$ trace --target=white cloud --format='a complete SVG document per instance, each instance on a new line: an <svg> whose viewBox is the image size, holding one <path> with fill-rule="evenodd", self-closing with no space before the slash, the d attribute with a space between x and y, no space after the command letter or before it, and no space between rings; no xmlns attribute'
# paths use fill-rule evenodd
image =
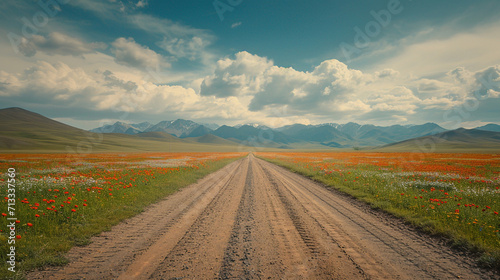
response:
<svg viewBox="0 0 500 280"><path fill-rule="evenodd" d="M349 68L343 63L337 60L325 60L310 72L298 71L292 68L285 68L277 66L269 59L241 51L233 58L226 58L219 60L213 74L205 78L201 85L200 94L204 96L225 97L237 97L250 111L267 113L280 108L286 108L291 116L309 114L318 119L348 117L352 120L362 120L372 122L379 120L427 119L428 115L416 116L417 112L442 112L462 105L478 92L485 98L495 98L500 96L500 68L495 66L476 72L470 72L464 68L455 69L440 78L413 78L401 75L398 71L388 68L381 71L376 71L372 74ZM486 83L490 87L483 87Z"/></svg>
<svg viewBox="0 0 500 280"><path fill-rule="evenodd" d="M265 84L261 84L261 91L255 94L249 106L249 110L256 111L261 110L266 106L277 106L293 104L299 100L307 99L310 93L307 88L311 83L315 83L317 81L317 77L309 73L298 71L292 68L285 68L276 66L272 66L267 69L259 79Z"/></svg>
<svg viewBox="0 0 500 280"><path fill-rule="evenodd" d="M161 19L148 15L140 14L130 15L130 22L136 27L148 33L164 37L161 41L157 42L157 45L165 50L176 58L186 58L192 60L197 60L206 65L210 65L215 61L213 53L206 48L211 45L215 38L209 31L190 27L172 21L167 19Z"/></svg>
<svg viewBox="0 0 500 280"><path fill-rule="evenodd" d="M430 110L432 109L445 110L449 110L456 106L458 106L461 104L463 104L462 101L459 101L448 98L441 97L431 97L421 101L422 109Z"/></svg>
<svg viewBox="0 0 500 280"><path fill-rule="evenodd" d="M346 65L336 60L328 60L323 62L311 72L298 71L292 68L286 68L275 66L273 62L265 58L245 52L235 54L235 59L228 58L219 60L213 75L206 77L201 86L201 95L211 95L219 97L236 96L247 96L252 97L248 107L252 111L262 111L266 106L271 107L289 105L291 109L303 112L308 111L315 106L325 106L325 102L339 97L356 87L366 84L372 79L370 75L364 75L361 71L348 69ZM332 111L324 108L320 110Z"/></svg>
<svg viewBox="0 0 500 280"><path fill-rule="evenodd" d="M500 53L497 46L500 45L500 37L496 36L492 36L492 34L500 34L500 23L499 21L485 25L466 31L457 31L456 27L448 26L433 29L430 36L427 32L424 36L412 39L404 38L387 46L387 51L394 54L382 61L378 61L375 67L391 68L404 73L412 73L418 76L422 76L437 73L444 73L452 69L459 67L465 67L471 69L478 70L486 67L496 62L500 61Z"/></svg>
<svg viewBox="0 0 500 280"><path fill-rule="evenodd" d="M450 85L448 84L438 80L424 78L417 81L417 87L419 92L432 92L441 90L446 87Z"/></svg>
<svg viewBox="0 0 500 280"><path fill-rule="evenodd" d="M364 113L368 112L372 110L371 106L358 99L353 101L348 101L344 103L336 103L332 104L335 106L336 111L343 112L347 112Z"/></svg>
<svg viewBox="0 0 500 280"><path fill-rule="evenodd" d="M241 25L243 23L241 22L236 22L232 24L231 27L232 28L234 29L235 28Z"/></svg>
<svg viewBox="0 0 500 280"><path fill-rule="evenodd" d="M401 74L397 71L392 69L383 69L385 70L375 72L375 76L377 76L379 78L392 78L397 77Z"/></svg>
<svg viewBox="0 0 500 280"><path fill-rule="evenodd" d="M193 89L180 86L160 85L145 81L139 78L134 81L123 77L109 71L88 73L81 68L72 68L63 63L51 63L40 61L35 65L18 74L11 74L0 70L0 97L29 104L37 104L42 101L46 104L60 108L69 108L73 110L91 110L105 112L116 112L139 113L148 115L173 114L178 117L193 118L211 118L226 119L237 118L246 119L248 111L244 110L245 106L241 104L239 99L233 97L227 98L202 97Z"/></svg>
<svg viewBox="0 0 500 280"><path fill-rule="evenodd" d="M163 62L162 56L147 47L137 44L133 38L117 38L112 44L113 47L112 52L115 57L115 61L120 64L137 68L150 69L158 69L159 66L163 64L167 66L169 65Z"/></svg>
<svg viewBox="0 0 500 280"><path fill-rule="evenodd" d="M213 75L206 77L201 86L201 94L206 96L211 95L218 97L238 96L242 96L261 91L261 87L264 83L264 74L274 63L265 58L245 52L240 52L236 54L236 59L234 60L227 58L219 60Z"/></svg>
<svg viewBox="0 0 500 280"><path fill-rule="evenodd" d="M158 43L158 46L169 52L172 55L177 58L187 58L190 60L196 60L200 54L211 42L207 41L200 37L195 36L190 38L179 38L177 37L173 38L169 38L165 37L162 41Z"/></svg>
<svg viewBox="0 0 500 280"><path fill-rule="evenodd" d="M468 70L464 67L460 67L448 72L448 76L452 78L457 86L461 86L463 97L473 97L478 99L491 98L497 98L500 90L500 65L496 65L474 72Z"/></svg>
<svg viewBox="0 0 500 280"><path fill-rule="evenodd" d="M194 66L197 72L205 71L212 68L213 64L216 60L216 55L209 48L215 40L215 36L208 30L194 28L168 19L137 12L136 10L144 7L148 5L149 1L145 0L136 1L108 1L86 0L77 0L68 2L72 5L87 10L91 11L98 16L107 20L113 20L120 24L130 28L137 29L154 38L159 38L156 45L166 51L171 56L167 58L172 63L179 61L180 68L185 69L184 58L199 64ZM172 75L176 73L168 73Z"/></svg>
<svg viewBox="0 0 500 280"><path fill-rule="evenodd" d="M23 37L22 42L18 47L20 52L24 55L29 57L35 55L37 51L40 51L50 55L67 55L78 56L84 54L96 52L96 49L102 49L106 48L106 44L102 43L86 43L79 39L57 32L51 32L48 36L34 35L29 40L24 38Z"/></svg>
<svg viewBox="0 0 500 280"><path fill-rule="evenodd" d="M366 103L370 104L372 109L375 111L388 112L398 112L401 114L410 115L415 113L414 109L415 110L422 101L414 95L413 91L403 86L396 86L390 90L383 92L374 93L367 96Z"/></svg>
<svg viewBox="0 0 500 280"><path fill-rule="evenodd" d="M3 91L3 95L7 95L14 100L17 99L28 100L28 102L37 103L41 101L48 103L70 106L77 104L81 106L89 105L88 98L96 94L96 89L98 88L98 84L94 78L88 75L81 69L72 69L65 64L61 63L56 63L52 64L44 61L39 61L37 64L16 75L10 74L3 72L0 76L0 81L7 84Z"/></svg>
<svg viewBox="0 0 500 280"><path fill-rule="evenodd" d="M147 6L148 4L148 0L141 0L137 2L136 5L137 8L142 8Z"/></svg>

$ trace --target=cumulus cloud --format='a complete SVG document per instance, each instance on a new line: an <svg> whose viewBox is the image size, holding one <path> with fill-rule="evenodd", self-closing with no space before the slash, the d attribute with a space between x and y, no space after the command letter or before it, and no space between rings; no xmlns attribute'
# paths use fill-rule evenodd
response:
<svg viewBox="0 0 500 280"><path fill-rule="evenodd" d="M206 77L201 86L201 95L222 97L233 96L247 96L251 98L249 105L250 111L259 111L266 107L288 106L292 109L300 111L308 111L313 107L337 98L359 86L366 84L372 79L370 75L364 75L361 71L349 69L346 65L337 60L328 60L321 63L311 72L298 71L292 68L277 67L270 59L245 52L240 52L235 55L235 59L226 58L218 61L213 75Z"/></svg>
<svg viewBox="0 0 500 280"><path fill-rule="evenodd" d="M425 99L420 102L422 110L423 109L429 110L433 109L444 110L449 110L456 106L458 106L463 103L460 101L454 100L449 98L441 97L432 97Z"/></svg>
<svg viewBox="0 0 500 280"><path fill-rule="evenodd" d="M404 112L407 114L415 114L414 110L417 109L419 104L422 101L414 95L413 91L403 86L397 86L385 94L376 94L375 96L371 96L368 102L372 105L373 110L381 111L400 112Z"/></svg>
<svg viewBox="0 0 500 280"><path fill-rule="evenodd" d="M128 91L128 92L136 90L138 87L136 83L131 81L125 81L116 77L111 71L107 70L103 72L104 80L108 83L104 84L109 87L115 87Z"/></svg>
<svg viewBox="0 0 500 280"><path fill-rule="evenodd" d="M344 113L348 112L349 113L365 113L369 112L373 110L371 106L358 99L359 100L355 100L344 102L336 102L332 104L335 108L336 111Z"/></svg>
<svg viewBox="0 0 500 280"><path fill-rule="evenodd" d="M449 110L463 104L475 94L490 98L500 97L500 72L498 66L471 73L464 68L458 68L439 78L414 78L402 77L400 73L392 69L386 69L369 73L350 68L345 64L335 59L323 61L310 72L276 66L272 60L245 52L239 52L232 58L226 58L219 60L213 74L206 77L201 84L200 92L201 96L211 96L219 98L235 97L240 99L250 112L269 112L278 108L286 108L291 116L312 115L316 118L343 118L347 116L352 119L376 121L378 119L400 121L419 112Z"/></svg>
<svg viewBox="0 0 500 280"><path fill-rule="evenodd" d="M217 61L216 67L214 74L205 78L201 85L201 95L207 96L212 95L217 97L242 96L261 91L261 87L264 83L264 74L274 63L266 58L265 58L245 52L238 52L234 60L227 58Z"/></svg>
<svg viewBox="0 0 500 280"><path fill-rule="evenodd" d="M460 85L464 92L464 96L478 98L476 99L494 98L498 98L500 90L500 65L496 65L474 72L472 72L463 67L459 67L453 70L448 72L448 76L449 76L459 85Z"/></svg>
<svg viewBox="0 0 500 280"><path fill-rule="evenodd" d="M203 38L195 36L190 38L182 38L174 37L176 38L165 37L162 41L158 43L158 47L159 46L170 53L172 55L177 58L188 58L189 60L193 60L197 59L198 55L211 43Z"/></svg>
<svg viewBox="0 0 500 280"><path fill-rule="evenodd" d="M297 71L292 68L287 68L272 66L266 70L264 74L260 79L265 84L262 84L260 92L256 93L249 105L249 109L252 111L262 110L266 106L287 105L296 102L297 100L307 98L308 94L306 87L316 79L309 73Z"/></svg>
<svg viewBox="0 0 500 280"><path fill-rule="evenodd" d="M379 78L387 78L396 77L400 75L401 74L397 71L393 69L383 69L385 70L375 72L375 75Z"/></svg>
<svg viewBox="0 0 500 280"><path fill-rule="evenodd" d="M163 62L162 56L147 47L142 46L135 42L134 38L117 38L112 44L113 47L112 52L114 54L116 63L132 67L146 69L157 69L162 64L169 65Z"/></svg>
<svg viewBox="0 0 500 280"><path fill-rule="evenodd" d="M15 74L0 71L0 98L7 98L14 101L50 104L55 107L78 109L92 109L98 111L139 113L148 114L174 114L179 117L200 118L244 118L248 110L242 110L243 106L237 98L224 98L202 97L193 89L175 85L159 85L141 80L137 83L109 71L89 73L80 68L73 68L63 63L50 63L40 60L36 65L27 69L21 73Z"/></svg>
<svg viewBox="0 0 500 280"><path fill-rule="evenodd" d="M168 114L172 116L192 119L229 120L233 122L258 122L270 124L314 123L321 119L327 122L342 122L353 121L374 123L387 122L409 122L440 121L445 113L477 100L473 112L468 112L471 121L498 117L497 108L500 103L500 66L493 66L477 71L471 71L463 67L452 69L447 74L430 78L405 77L393 71L385 70L370 73L351 68L337 60L325 60L310 71L300 71L290 67L279 67L270 59L246 52L236 53L234 57L219 59L212 74L190 85L158 85L148 81L144 68L162 62L162 57L138 44L132 39L119 38L112 45L116 63L139 68L132 72L125 66L115 65L112 56L107 63L99 64L98 70L91 68L80 68L62 63L50 63L41 61L17 74L0 71L0 100L49 104L62 108L91 108L100 112L128 112L146 115Z"/></svg>
<svg viewBox="0 0 500 280"><path fill-rule="evenodd" d="M215 56L208 48L215 39L211 32L205 30L193 28L167 19L161 19L148 15L142 14L130 15L130 22L137 28L156 36L161 36L163 39L156 43L160 47L171 54L175 59L188 59L194 61L198 61L203 64L212 66L212 64L215 60Z"/></svg>
<svg viewBox="0 0 500 280"><path fill-rule="evenodd" d="M19 46L18 47L19 51L24 55L30 57L35 55L39 51L43 52L49 55L65 55L78 56L89 53L93 53L98 49L102 49L106 48L106 44L102 43L87 43L77 38L74 38L58 32L53 32L46 36L38 35L33 35L30 39L22 38Z"/></svg>
<svg viewBox="0 0 500 280"><path fill-rule="evenodd" d="M436 79L421 78L407 84L407 86L412 87L416 96L423 100L429 99L444 98L451 100L461 99L465 94L463 87L459 86L453 81L446 78L442 80Z"/></svg>
<svg viewBox="0 0 500 280"><path fill-rule="evenodd" d="M453 78L458 82L462 84L469 84L475 81L474 80L473 74L464 67L458 67L448 72L447 75Z"/></svg>
<svg viewBox="0 0 500 280"><path fill-rule="evenodd" d="M424 78L419 80L417 85L419 92L431 92L439 90L441 90L446 86L449 84L436 80L432 79L428 79Z"/></svg>
<svg viewBox="0 0 500 280"><path fill-rule="evenodd" d="M477 87L476 88L477 94L484 97L496 98L499 96L500 86L500 65L496 65L475 73L474 78L476 79L476 83Z"/></svg>
<svg viewBox="0 0 500 280"><path fill-rule="evenodd" d="M89 76L81 69L72 69L64 63L56 63L52 64L40 60L37 64L16 75L5 73L0 74L0 82L8 83L2 95L7 95L12 99L28 100L34 103L49 103L70 106L77 104L80 106L89 106L88 98L95 95L95 90L98 86L97 82L93 78Z"/></svg>

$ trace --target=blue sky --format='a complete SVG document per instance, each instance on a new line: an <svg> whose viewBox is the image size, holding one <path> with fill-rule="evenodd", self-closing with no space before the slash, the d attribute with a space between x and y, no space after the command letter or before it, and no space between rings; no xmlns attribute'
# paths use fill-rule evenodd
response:
<svg viewBox="0 0 500 280"><path fill-rule="evenodd" d="M449 128L478 126L487 123L500 123L500 53L497 49L500 42L500 6L498 1L417 1L413 0L341 1L290 1L206 0L201 1L107 0L62 0L20 1L8 0L0 2L0 107L22 107L75 126L88 129L119 120L126 122L157 121L181 118L221 124L260 123L274 127L294 123L315 124L328 122L345 123L350 121L383 125L434 122Z"/></svg>

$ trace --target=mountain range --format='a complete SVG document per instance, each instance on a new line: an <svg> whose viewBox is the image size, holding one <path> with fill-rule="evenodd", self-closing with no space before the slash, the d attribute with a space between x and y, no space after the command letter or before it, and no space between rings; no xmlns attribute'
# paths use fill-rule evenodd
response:
<svg viewBox="0 0 500 280"><path fill-rule="evenodd" d="M296 124L272 129L268 127L252 124L233 126L221 126L200 124L187 120L164 121L155 125L145 122L137 124L129 124L122 122L88 131L67 125L33 112L18 108L0 109L0 151L49 151L68 152L143 151L248 151L260 146L259 150L278 149L311 149L356 148L407 151L422 150L422 146L430 145L433 151L460 149L496 151L500 150L500 126L491 124L473 129L459 129L448 131L434 123L402 126L398 125L388 126L362 125L354 123L342 124L329 123L318 125L308 125Z"/></svg>
<svg viewBox="0 0 500 280"><path fill-rule="evenodd" d="M266 126L255 124L248 124L232 126L219 126L214 124L210 127L188 120L178 119L174 121L162 121L155 125L146 122L137 124L128 124L121 122L91 130L92 132L138 134L149 132L164 132L180 138L198 137L210 134L225 139L240 143L245 143L256 146L266 146L288 148L293 147L294 144L307 142L329 147L341 148L354 147L381 146L399 142L409 139L433 135L448 131L435 123L428 123L420 125L406 125L378 126L369 124L363 125L351 122L346 124L329 123L313 125L294 124L272 129ZM475 129L500 132L500 125L489 124Z"/></svg>
<svg viewBox="0 0 500 280"><path fill-rule="evenodd" d="M137 123L135 124L130 124L118 121L113 124L109 124L90 130L90 132L101 133L122 133L132 135L144 132L157 132L162 131L171 134L175 136L184 138L187 137L196 137L192 133L201 136L208 133L201 133L204 131L210 132L213 130L218 128L219 126L215 124L199 124L189 120L178 119L174 121L162 121L154 125L148 122Z"/></svg>
<svg viewBox="0 0 500 280"><path fill-rule="evenodd" d="M76 154L96 152L122 151L139 152L152 151L179 152L239 151L247 147L234 142L210 135L182 139L165 132L143 132L132 135L124 133L133 129L139 130L151 126L145 123L132 126L124 123L119 123L111 128L120 128L123 133L117 133L107 127L108 131L113 133L102 134L84 130L64 124L41 115L21 108L0 109L0 152L7 151L39 151L62 152Z"/></svg>

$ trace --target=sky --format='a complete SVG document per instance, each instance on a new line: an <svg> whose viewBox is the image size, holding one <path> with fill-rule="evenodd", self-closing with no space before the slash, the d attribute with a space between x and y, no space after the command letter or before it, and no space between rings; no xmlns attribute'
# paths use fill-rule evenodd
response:
<svg viewBox="0 0 500 280"><path fill-rule="evenodd" d="M89 129L118 121L133 123L148 121L152 123L181 118L199 122L231 125L253 123L276 127L297 123L310 124L354 122L379 125L436 123L446 128L475 127L490 123L500 124L500 3L496 0L445 0L441 1L415 0L330 1L266 0L4 0L0 2L0 108L20 107L80 128Z"/></svg>

